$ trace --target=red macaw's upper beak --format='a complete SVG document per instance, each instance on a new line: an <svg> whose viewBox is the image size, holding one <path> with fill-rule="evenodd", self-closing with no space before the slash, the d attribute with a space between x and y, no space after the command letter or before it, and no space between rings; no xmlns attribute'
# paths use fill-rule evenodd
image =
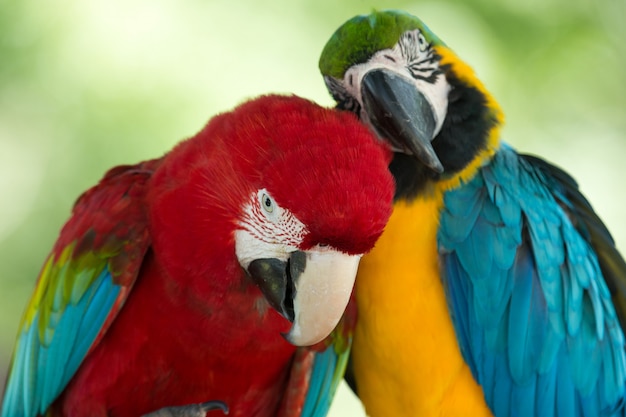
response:
<svg viewBox="0 0 626 417"><path fill-rule="evenodd" d="M392 145L400 150L414 155L429 168L438 173L442 173L444 169L431 144L436 128L436 121L433 107L427 99L410 80L387 69L377 68L366 73L361 82L361 91L363 106L373 127L381 137L391 142Z"/></svg>
<svg viewBox="0 0 626 417"><path fill-rule="evenodd" d="M348 303L356 276L360 255L348 255L332 250L293 251L286 262L274 258L253 260L248 267L248 271L263 293L272 307L294 324L284 337L291 343L297 346L307 346L315 344L327 337L338 323Z"/></svg>

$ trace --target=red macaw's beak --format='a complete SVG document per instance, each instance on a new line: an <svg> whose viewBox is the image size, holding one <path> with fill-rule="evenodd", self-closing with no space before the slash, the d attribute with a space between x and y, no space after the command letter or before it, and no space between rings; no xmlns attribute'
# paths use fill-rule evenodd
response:
<svg viewBox="0 0 626 417"><path fill-rule="evenodd" d="M274 258L253 260L248 267L248 271L267 299L270 305L293 324L289 332L283 336L291 343L297 346L307 346L315 344L327 337L338 323L348 303L355 280L361 255L349 255L333 250L293 251L286 262Z"/></svg>
<svg viewBox="0 0 626 417"><path fill-rule="evenodd" d="M415 156L425 165L437 173L442 173L444 169L431 144L436 128L435 112L432 105L421 91L406 78L387 69L373 69L365 74L361 82L361 91L363 107L372 126L381 137L389 141L396 149Z"/></svg>

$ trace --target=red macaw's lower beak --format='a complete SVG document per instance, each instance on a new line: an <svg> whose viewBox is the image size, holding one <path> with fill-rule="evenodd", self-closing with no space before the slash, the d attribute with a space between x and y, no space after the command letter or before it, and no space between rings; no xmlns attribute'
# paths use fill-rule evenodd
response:
<svg viewBox="0 0 626 417"><path fill-rule="evenodd" d="M286 262L274 258L253 260L248 267L248 271L267 299L270 305L293 324L290 330L284 337L291 343L297 346L307 346L315 344L327 337L338 323L348 303L356 276L360 255L348 255L332 250L293 251Z"/></svg>
<svg viewBox="0 0 626 417"><path fill-rule="evenodd" d="M406 78L387 69L372 69L364 75L361 84L361 91L363 107L373 127L381 137L391 142L394 147L401 151L414 155L425 165L437 173L442 173L444 169L431 144L436 128L435 112L431 104L421 91Z"/></svg>

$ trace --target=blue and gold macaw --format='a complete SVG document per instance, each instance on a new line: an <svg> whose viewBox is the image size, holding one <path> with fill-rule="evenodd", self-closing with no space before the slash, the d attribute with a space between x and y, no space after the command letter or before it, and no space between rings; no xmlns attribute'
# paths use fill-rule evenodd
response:
<svg viewBox="0 0 626 417"><path fill-rule="evenodd" d="M499 140L503 114L498 104L470 69L416 17L397 11L383 11L353 18L338 29L323 50L319 64L327 86L341 109L351 111L396 149L390 168L397 182L394 213L375 249L362 259L356 286L358 317L352 352L352 384L370 416L542 416L625 416L626 364L622 323L626 323L626 265L608 231L568 174L537 157L520 154Z"/></svg>

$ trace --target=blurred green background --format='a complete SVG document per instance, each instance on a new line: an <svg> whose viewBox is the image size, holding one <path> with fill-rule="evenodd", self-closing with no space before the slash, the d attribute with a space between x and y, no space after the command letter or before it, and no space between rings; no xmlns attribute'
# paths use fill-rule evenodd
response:
<svg viewBox="0 0 626 417"><path fill-rule="evenodd" d="M378 8L401 8L420 17L463 58L472 65L506 111L507 123L502 136L520 150L541 155L572 172L612 232L622 250L626 249L626 223L622 220L626 167L626 0L387 1L361 0L313 0L306 2L283 0L47 0L0 0L0 385L8 363L19 319L42 263L79 193L97 182L105 170L117 164L131 163L163 154L179 140L195 133L213 114L230 108L247 98L269 92L290 92L332 105L317 69L318 54L333 31L348 18ZM332 407L334 416L362 415L358 405L343 387L339 402Z"/></svg>

